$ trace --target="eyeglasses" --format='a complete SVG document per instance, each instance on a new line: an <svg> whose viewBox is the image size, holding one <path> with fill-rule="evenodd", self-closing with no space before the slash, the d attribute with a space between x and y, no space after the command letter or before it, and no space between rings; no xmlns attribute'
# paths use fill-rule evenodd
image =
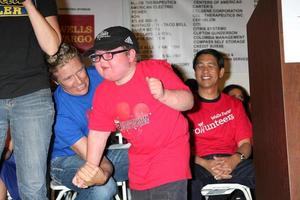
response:
<svg viewBox="0 0 300 200"><path fill-rule="evenodd" d="M90 60L94 63L99 62L101 59L102 57L105 61L109 61L112 60L114 55L117 54L128 51L128 49L124 49L122 50L111 52L106 52L102 54L97 54L95 53L89 56Z"/></svg>

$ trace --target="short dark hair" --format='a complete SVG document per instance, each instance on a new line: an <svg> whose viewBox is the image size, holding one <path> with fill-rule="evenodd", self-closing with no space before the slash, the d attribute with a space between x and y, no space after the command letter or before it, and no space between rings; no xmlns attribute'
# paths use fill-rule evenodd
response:
<svg viewBox="0 0 300 200"><path fill-rule="evenodd" d="M62 67L72 59L75 57L78 57L82 62L82 57L81 55L75 47L71 45L66 43L62 43L59 48L58 52L55 54L46 58L48 63L49 63L49 72L53 75L58 69Z"/></svg>
<svg viewBox="0 0 300 200"><path fill-rule="evenodd" d="M216 58L217 62L218 65L220 69L223 68L224 68L224 58L223 54L218 51L214 49L203 49L196 53L196 54L193 60L193 68L194 70L197 64L197 58L202 55L204 54L208 54L214 56Z"/></svg>

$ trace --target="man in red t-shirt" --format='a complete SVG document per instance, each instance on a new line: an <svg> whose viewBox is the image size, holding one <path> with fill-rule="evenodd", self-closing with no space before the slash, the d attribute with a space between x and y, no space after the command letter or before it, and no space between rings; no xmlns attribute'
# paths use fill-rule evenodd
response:
<svg viewBox="0 0 300 200"><path fill-rule="evenodd" d="M198 200L204 197L201 196L201 188L207 184L216 183L238 183L246 185L252 189L255 187L254 174L254 170L252 162L249 158L252 150L251 144L252 134L252 126L243 108L242 102L225 94L219 92L219 80L223 77L224 71L224 59L222 54L213 49L205 49L198 52L195 57L193 63L193 67L195 71L195 76L199 86L195 98L194 108L187 113L193 128L193 142L192 144L194 156L194 162L192 165L193 179L191 182L191 200Z"/></svg>
<svg viewBox="0 0 300 200"><path fill-rule="evenodd" d="M126 28L118 26L105 29L96 37L94 46L88 53L97 70L105 80L96 90L93 101L93 105L89 117L89 126L87 160L91 165L99 165L107 139L111 131L118 129L131 145L129 152L129 183L133 200L151 199L156 200L187 200L187 179L191 178L189 163L190 154L188 122L180 112L191 109L193 105L193 96L189 89L176 75L168 63L161 60L150 60L137 62L138 45L134 34ZM72 181L76 186L83 187L87 181L81 175L89 165L84 165L77 173Z"/></svg>

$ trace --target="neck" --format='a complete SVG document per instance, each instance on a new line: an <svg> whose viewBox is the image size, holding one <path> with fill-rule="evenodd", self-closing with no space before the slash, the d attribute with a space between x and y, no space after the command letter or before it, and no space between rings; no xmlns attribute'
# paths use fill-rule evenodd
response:
<svg viewBox="0 0 300 200"><path fill-rule="evenodd" d="M125 84L131 80L135 73L136 67L136 65L131 65L131 67L130 67L128 72L124 77L114 83L117 85L121 85Z"/></svg>
<svg viewBox="0 0 300 200"><path fill-rule="evenodd" d="M218 88L199 88L198 91L198 95L203 98L208 100L212 100L217 98L218 97L220 93L219 94Z"/></svg>

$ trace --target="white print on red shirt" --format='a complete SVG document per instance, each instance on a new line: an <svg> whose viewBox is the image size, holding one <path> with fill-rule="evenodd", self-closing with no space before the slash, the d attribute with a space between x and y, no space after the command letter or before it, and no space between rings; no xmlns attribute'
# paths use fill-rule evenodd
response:
<svg viewBox="0 0 300 200"><path fill-rule="evenodd" d="M220 126L229 122L230 121L234 120L235 117L234 116L231 112L231 109L228 109L227 111L216 114L210 117L212 121L212 122L208 124L204 124L204 122L203 121L199 123L198 122L198 127L194 129L194 134L199 135L199 134L203 134L208 131L212 130Z"/></svg>
<svg viewBox="0 0 300 200"><path fill-rule="evenodd" d="M132 110L133 111L132 113L130 107L127 102L122 102L118 104L117 105L117 119L114 120L116 127L119 131L126 131L130 129L137 129L145 125L150 123L149 116L151 115L149 107L145 104L143 103L139 103L134 106Z"/></svg>

